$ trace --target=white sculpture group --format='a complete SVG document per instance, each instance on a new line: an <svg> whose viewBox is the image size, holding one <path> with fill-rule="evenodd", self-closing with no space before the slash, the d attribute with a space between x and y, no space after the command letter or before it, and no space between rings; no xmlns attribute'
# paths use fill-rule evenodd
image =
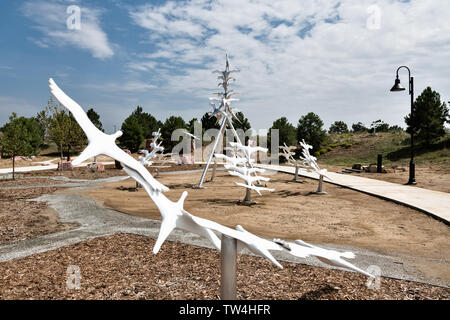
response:
<svg viewBox="0 0 450 320"><path fill-rule="evenodd" d="M51 92L57 100L71 112L87 136L89 144L79 157L73 161L73 165L77 165L90 158L102 154L108 156L120 162L125 172L142 185L161 213L162 219L160 230L156 243L153 249L153 253L157 253L171 232L176 228L188 231L209 239L217 250L221 250L221 240L219 235L224 235L237 240L239 249L246 248L256 254L264 257L282 269L281 264L272 256L271 251L282 251L297 257L303 257L314 256L328 264L354 270L372 278L372 275L341 258L353 259L354 255L350 252L341 253L336 251L319 248L298 240L294 243L282 242L278 240L270 241L259 237L248 232L238 225L235 230L206 219L196 217L184 210L183 205L188 192L184 191L177 202L170 201L163 193L169 189L154 179L144 166L122 150L115 144L115 139L121 136L121 130L109 136L97 129L91 122L81 107L61 90L51 78L49 82Z"/></svg>
<svg viewBox="0 0 450 320"><path fill-rule="evenodd" d="M266 153L269 149L260 147L245 146L240 143L231 142L230 144L234 149L233 156L231 157L221 154L215 154L216 158L222 159L227 162L224 166L228 171L230 175L238 177L244 180L246 184L237 182L236 184L245 188L246 188L246 194L244 199L240 203L248 205L255 203L251 201L250 189L261 195L261 191L268 191L273 192L274 190L259 185L261 180L267 182L270 178L258 176L258 173L264 173L265 169L253 168L251 165L254 161L251 156L258 151ZM258 181L258 185L254 183Z"/></svg>
<svg viewBox="0 0 450 320"><path fill-rule="evenodd" d="M153 132L152 134L153 136L153 140L150 145L151 149L150 151L149 151L145 149L139 151L144 154L144 156L140 156L138 157L142 165L147 166L151 166L152 162L148 160L155 159L158 155L162 155L163 150L164 152L164 148L165 147L161 146L162 142L161 140L157 145L157 140L159 139L161 135L160 131L160 127L157 132Z"/></svg>
<svg viewBox="0 0 450 320"><path fill-rule="evenodd" d="M229 90L229 85L231 81L237 80L229 75L232 73L239 72L239 70L230 70L230 65L228 55L226 55L226 61L225 70L222 71L218 70L213 71L213 73L219 73L218 79L220 80L218 86L223 88L224 92L218 92L214 93L218 97L210 97L209 101L217 101L218 105L214 102L209 102L213 109L213 111L208 113L210 117L216 117L216 123L220 123L219 131L215 138L213 146L197 188L201 188L209 166L216 151L216 148L225 130L226 126L227 126L231 129L234 136L238 143L241 143L240 139L233 125L232 120L233 118L240 122L239 118L235 115L239 110L231 106L231 102L240 100L232 97L232 96L238 94L232 90Z"/></svg>

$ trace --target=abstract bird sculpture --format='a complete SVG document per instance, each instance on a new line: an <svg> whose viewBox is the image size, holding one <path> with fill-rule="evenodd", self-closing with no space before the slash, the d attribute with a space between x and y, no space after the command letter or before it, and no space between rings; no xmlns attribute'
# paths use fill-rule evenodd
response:
<svg viewBox="0 0 450 320"><path fill-rule="evenodd" d="M133 169L139 173L150 185L155 191L168 191L168 188L163 185L153 178L147 169L144 167L132 157L119 148L114 141L123 134L120 130L110 136L102 132L93 125L81 107L61 90L51 78L49 81L50 91L57 100L70 111L88 138L88 145L80 155L71 163L75 166L92 157L102 154L110 157L122 163L123 165Z"/></svg>
<svg viewBox="0 0 450 320"><path fill-rule="evenodd" d="M91 122L80 106L70 98L50 79L50 88L52 93L59 102L71 111L77 121L88 137L89 145L82 153L77 163L95 155L102 154L109 156L120 162L125 172L142 185L161 213L162 220L159 234L152 252L157 253L166 239L176 227L199 235L208 239L217 250L221 250L221 241L218 235L224 235L237 240L238 248L246 248L256 254L264 257L282 269L282 265L271 255L270 251L283 251L297 257L314 256L326 263L334 266L338 266L353 270L369 276L371 275L346 261L341 258L354 258L353 254L349 252L340 253L336 251L319 248L298 240L294 243L280 243L280 241L269 241L250 233L238 225L235 230L206 219L196 217L184 210L183 205L188 192L183 192L177 203L168 199L162 192L168 189L153 178L146 168L115 145L115 137L120 136L120 132L113 135L107 135L98 130ZM236 172L246 176L250 173L261 172L262 169L256 169L239 167ZM232 166L238 165L241 160L231 161Z"/></svg>
<svg viewBox="0 0 450 320"><path fill-rule="evenodd" d="M323 178L325 177L329 179L329 180L333 180L328 176L327 175L327 170L325 169L320 169L320 168L316 162L317 158L311 155L308 149L312 149L313 147L305 142L303 139L300 143L300 144L302 148L302 155L300 158L304 163L307 167L307 170L310 171L315 172L319 177L319 183L317 191L313 193L323 195L327 193L323 191Z"/></svg>

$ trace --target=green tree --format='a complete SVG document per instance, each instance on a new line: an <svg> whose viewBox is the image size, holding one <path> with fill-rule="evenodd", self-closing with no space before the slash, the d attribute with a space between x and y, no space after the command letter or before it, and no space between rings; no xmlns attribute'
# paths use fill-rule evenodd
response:
<svg viewBox="0 0 450 320"><path fill-rule="evenodd" d="M358 123L352 125L352 128L353 132L358 133L359 131L359 133L363 132L367 132L368 130L362 122L358 122Z"/></svg>
<svg viewBox="0 0 450 320"><path fill-rule="evenodd" d="M403 128L397 125L394 125L390 126L388 131L393 132L399 131L403 131Z"/></svg>
<svg viewBox="0 0 450 320"><path fill-rule="evenodd" d="M287 118L285 117L281 117L273 122L272 126L269 131L268 136L268 143L270 146L271 140L271 130L274 129L278 129L279 133L279 144L281 145L285 144L289 146L295 145L297 144L296 137L296 128L290 123L289 123Z"/></svg>
<svg viewBox="0 0 450 320"><path fill-rule="evenodd" d="M49 136L49 132L50 120L47 109L45 109L41 111L36 115L36 121L38 122L42 138L42 142L43 146L48 146L49 140L50 140Z"/></svg>
<svg viewBox="0 0 450 320"><path fill-rule="evenodd" d="M377 132L387 132L389 129L389 124L388 124L384 122L380 119L379 120L373 121L371 125L371 129L367 130L371 133L373 133L375 129L375 134Z"/></svg>
<svg viewBox="0 0 450 320"><path fill-rule="evenodd" d="M63 159L63 154L64 148L67 144L69 140L70 119L61 105L54 100L53 97L50 97L47 107L45 111L48 117L48 136L50 140L54 142L57 146L60 153L60 158Z"/></svg>
<svg viewBox="0 0 450 320"><path fill-rule="evenodd" d="M217 121L216 117L212 117L207 113L205 113L201 119L201 120L203 131L205 131L212 128L219 129L220 127L219 123Z"/></svg>
<svg viewBox="0 0 450 320"><path fill-rule="evenodd" d="M157 131L160 126L157 121L155 117L148 113L144 112L143 111L142 107L138 106L137 106L135 110L133 111L132 115L134 115L138 121L142 128L143 132L144 139L148 139L152 137L152 132Z"/></svg>
<svg viewBox="0 0 450 320"><path fill-rule="evenodd" d="M346 123L342 121L336 121L330 126L329 131L330 134L336 133L334 134L339 134L348 133L349 131L348 127Z"/></svg>
<svg viewBox="0 0 450 320"><path fill-rule="evenodd" d="M245 132L251 128L251 125L249 121L242 112L238 112L235 114L237 118L236 120L233 116L232 121L232 123L234 127L236 130L239 129L243 130Z"/></svg>
<svg viewBox="0 0 450 320"><path fill-rule="evenodd" d="M79 151L83 147L87 145L87 138L84 132L78 124L77 122L71 113L68 114L69 118L69 128L67 144L67 160L70 160L71 151L76 150L74 151Z"/></svg>
<svg viewBox="0 0 450 320"><path fill-rule="evenodd" d="M313 151L316 151L320 149L320 147L326 136L326 132L322 129L323 123L319 116L312 112L310 112L299 119L297 127L297 140L300 141L303 139L309 144L313 147Z"/></svg>
<svg viewBox="0 0 450 320"><path fill-rule="evenodd" d="M190 120L188 124L188 131L192 134L194 134L194 129L196 122L197 124L197 125L201 126L201 121L200 121L196 118L194 118Z"/></svg>
<svg viewBox="0 0 450 320"><path fill-rule="evenodd" d="M173 147L181 141L183 137L179 137L178 141L171 141L173 131L177 129L188 129L188 127L186 123L183 119L182 117L172 116L168 118L167 118L164 123L161 129L161 132L165 149L169 151L173 149Z"/></svg>
<svg viewBox="0 0 450 320"><path fill-rule="evenodd" d="M64 107L60 104L55 102L54 97L50 97L45 113L48 121L48 133L49 139L57 145L62 160L64 157L64 151L67 147L67 157L69 161L71 149L79 150L87 144L87 138L83 131L74 118L73 115L66 111Z"/></svg>
<svg viewBox="0 0 450 320"><path fill-rule="evenodd" d="M427 146L439 138L445 135L445 122L449 122L449 111L445 103L446 102L441 103L440 94L428 87L418 96L413 106L413 117L410 113L404 118L407 125L407 132L409 133L413 132L416 138L420 141L425 142Z"/></svg>
<svg viewBox="0 0 450 320"><path fill-rule="evenodd" d="M15 178L15 157L19 155L28 156L33 155L35 151L33 147L33 133L29 131L29 123L27 123L26 119L22 117L17 119L17 114L13 112L9 118L10 122L5 125L3 129L3 134L1 140L2 154L7 154L11 155L12 159L13 167L13 181Z"/></svg>
<svg viewBox="0 0 450 320"><path fill-rule="evenodd" d="M100 117L98 113L92 108L91 108L87 111L87 115L88 117L91 121L100 131L104 132L104 130L102 124L100 120Z"/></svg>
<svg viewBox="0 0 450 320"><path fill-rule="evenodd" d="M120 146L128 149L132 152L137 152L141 144L144 140L144 136L142 127L134 114L132 114L122 122L121 131L123 132L122 136L118 138Z"/></svg>

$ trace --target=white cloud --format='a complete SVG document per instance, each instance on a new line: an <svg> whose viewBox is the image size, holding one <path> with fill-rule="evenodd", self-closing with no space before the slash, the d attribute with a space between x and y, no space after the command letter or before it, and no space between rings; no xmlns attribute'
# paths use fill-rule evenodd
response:
<svg viewBox="0 0 450 320"><path fill-rule="evenodd" d="M145 92L148 90L157 88L157 86L147 83L139 81L130 81L122 83L112 83L93 84L89 84L83 85L83 87L95 89L100 91L109 92L114 92L119 94L126 92Z"/></svg>
<svg viewBox="0 0 450 320"><path fill-rule="evenodd" d="M165 89L173 94L193 97L204 102L206 112L208 108L207 94L215 89L216 80L211 70L224 66L224 52L230 53L232 66L241 68L236 85L242 94L240 103L236 104L256 127L268 127L277 117L286 116L294 123L304 114L311 111L319 114L328 126L334 120L344 120L349 124L361 121L367 123L380 118L392 124L404 125L403 118L409 111L408 96L389 93L398 66L405 64L410 66L416 79L416 95L429 85L441 93L443 101L448 100L450 84L449 74L450 48L450 9L445 0L413 0L409 2L390 0L362 1L358 0L252 1L233 0L209 2L211 1L169 1L161 5L144 5L130 10L130 16L135 23L145 29L156 50L131 62L128 66L136 71L157 73L159 78L165 82ZM368 6L376 4L381 10L380 28L372 31L367 28ZM161 58L178 69L174 72L160 66ZM407 82L407 74L401 73L402 82Z"/></svg>
<svg viewBox="0 0 450 320"><path fill-rule="evenodd" d="M60 46L69 45L80 49L89 51L93 57L101 59L112 57L114 53L112 46L109 42L106 33L100 28L100 18L101 12L96 9L85 7L81 7L81 29L68 30L66 21L69 15L66 11L71 1L66 4L42 1L32 1L24 3L22 7L23 14L35 23L35 28L39 30L44 34L43 38L39 39L30 38L30 40L42 47L48 47L53 45Z"/></svg>

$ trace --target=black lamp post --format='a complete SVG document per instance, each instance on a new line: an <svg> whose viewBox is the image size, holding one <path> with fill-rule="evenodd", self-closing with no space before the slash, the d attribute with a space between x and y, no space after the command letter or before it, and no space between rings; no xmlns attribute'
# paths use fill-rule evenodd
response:
<svg viewBox="0 0 450 320"><path fill-rule="evenodd" d="M401 85L398 73L401 68L407 68L409 75L409 92L411 100L411 120L413 117L414 93L414 79L411 75L410 69L406 66L401 66L397 69L395 83L391 90L389 91L393 92L403 91L406 89ZM414 151L414 137L413 130L411 130L411 154L409 174L409 178L408 185L416 185L415 174Z"/></svg>

